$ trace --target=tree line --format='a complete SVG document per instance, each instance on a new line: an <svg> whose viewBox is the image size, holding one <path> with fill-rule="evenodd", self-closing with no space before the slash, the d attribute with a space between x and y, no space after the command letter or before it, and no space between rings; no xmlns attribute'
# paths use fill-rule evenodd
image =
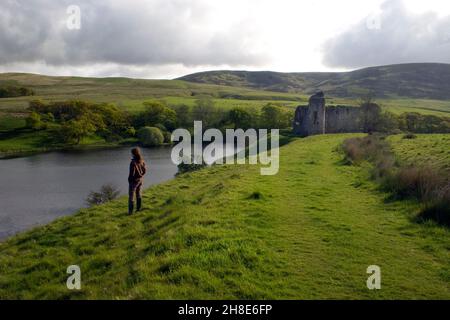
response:
<svg viewBox="0 0 450 320"><path fill-rule="evenodd" d="M203 121L203 128L217 128L223 131L228 128L240 128L244 129L253 128L290 128L294 111L273 103L266 104L259 110L255 108L238 108L226 109L217 107L211 98L201 98L196 100L193 106L183 104L170 106L163 101L154 101L144 102L144 111L131 113L122 110L113 104L105 103L94 103L77 100L45 103L38 100L30 101L28 109L30 113L26 120L28 128L34 130L48 130L55 141L67 144L79 144L83 138L94 134L103 138L107 141L119 141L123 139L137 137L143 146L154 146L170 142L171 132L177 128L192 129L194 120Z"/></svg>
<svg viewBox="0 0 450 320"><path fill-rule="evenodd" d="M9 85L7 86L0 86L0 98L7 98L25 96L30 96L34 95L34 91L32 89L20 86L17 86Z"/></svg>
<svg viewBox="0 0 450 320"><path fill-rule="evenodd" d="M268 103L259 109L251 107L242 108L236 107L229 109L216 106L212 98L201 98L196 100L193 106L182 104L170 106L163 101L151 101L143 103L144 108L142 112L129 113L110 103L94 103L77 100L45 103L35 99L28 104L30 113L26 120L28 128L35 130L48 130L55 141L67 144L79 144L83 138L93 135L100 136L109 142L118 141L129 138L138 138L143 146L154 146L170 142L171 132L177 128L193 129L194 120L203 121L203 129L214 128L224 131L229 128L234 129L241 128L245 130L249 128L286 129L292 128L294 110L274 103ZM372 102L366 102L361 104L363 127L363 132L380 132L393 133L400 132L423 133L450 133L450 118L414 113L405 113L398 115L385 111L378 105Z"/></svg>
<svg viewBox="0 0 450 320"><path fill-rule="evenodd" d="M377 104L373 102L365 102L360 105L363 110L362 114L363 128L365 132L399 133L399 132L422 133L450 133L450 117L441 117L433 115L428 115L411 112L404 113L397 115L387 111L382 111L382 108Z"/></svg>

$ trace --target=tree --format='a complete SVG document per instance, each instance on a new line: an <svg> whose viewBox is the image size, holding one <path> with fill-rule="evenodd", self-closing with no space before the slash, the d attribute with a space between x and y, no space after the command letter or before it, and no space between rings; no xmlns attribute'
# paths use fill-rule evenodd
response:
<svg viewBox="0 0 450 320"><path fill-rule="evenodd" d="M119 137L128 136L128 131L131 125L131 122L127 114L114 105L112 104L100 104L91 106L89 111L99 115L101 118L103 123L110 135Z"/></svg>
<svg viewBox="0 0 450 320"><path fill-rule="evenodd" d="M251 113L241 108L234 108L228 112L227 120L233 125L234 125L234 129L238 129L239 128L243 129L247 129L252 127L253 118Z"/></svg>
<svg viewBox="0 0 450 320"><path fill-rule="evenodd" d="M87 114L77 119L73 119L63 124L60 131L61 137L63 138L64 142L71 143L79 144L82 138L87 136L96 132L98 128L95 124L95 117L90 118Z"/></svg>
<svg viewBox="0 0 450 320"><path fill-rule="evenodd" d="M38 113L33 111L26 119L26 127L34 130L38 130L42 128L42 124L41 117Z"/></svg>
<svg viewBox="0 0 450 320"><path fill-rule="evenodd" d="M175 111L171 109L163 102L158 102L154 101L152 102L144 102L145 110L139 116L136 120L138 127L143 126L154 126L157 124L162 124L167 130L171 131L176 128L176 123L177 119Z"/></svg>
<svg viewBox="0 0 450 320"><path fill-rule="evenodd" d="M158 146L164 143L164 138L163 134L159 128L153 127L144 127L140 129L139 128L137 135L139 140L143 146L147 147Z"/></svg>
<svg viewBox="0 0 450 320"><path fill-rule="evenodd" d="M380 116L379 127L378 125L377 131L390 133L400 129L400 124L399 117L394 114L390 112L382 112Z"/></svg>
<svg viewBox="0 0 450 320"><path fill-rule="evenodd" d="M291 121L292 115L288 112L282 107L271 103L267 103L261 110L261 127L269 129L283 129L291 126Z"/></svg>
<svg viewBox="0 0 450 320"><path fill-rule="evenodd" d="M176 112L177 123L179 127L186 128L190 127L193 125L192 114L191 116L191 111L188 105L182 104L180 105L176 105L171 108Z"/></svg>
<svg viewBox="0 0 450 320"><path fill-rule="evenodd" d="M194 106L192 110L193 120L202 121L203 128L209 128L218 126L225 116L225 112L216 107L213 99L209 97L203 97L196 100Z"/></svg>
<svg viewBox="0 0 450 320"><path fill-rule="evenodd" d="M366 103L361 105L362 111L363 128L364 132L368 132L379 131L381 122L382 112L381 108L378 104L370 102L371 103Z"/></svg>

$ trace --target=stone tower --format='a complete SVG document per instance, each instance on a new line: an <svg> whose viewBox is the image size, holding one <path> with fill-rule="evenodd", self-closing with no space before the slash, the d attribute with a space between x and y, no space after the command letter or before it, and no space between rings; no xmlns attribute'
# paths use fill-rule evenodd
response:
<svg viewBox="0 0 450 320"><path fill-rule="evenodd" d="M308 107L298 108L296 111L294 122L294 133L303 136L321 134L325 134L325 126L326 122L325 115L326 111L325 106L325 102L324 93L321 91L310 97Z"/></svg>

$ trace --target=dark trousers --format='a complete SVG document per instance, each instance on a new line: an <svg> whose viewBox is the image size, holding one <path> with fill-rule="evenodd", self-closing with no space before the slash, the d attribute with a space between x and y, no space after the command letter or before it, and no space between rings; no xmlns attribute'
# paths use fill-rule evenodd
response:
<svg viewBox="0 0 450 320"><path fill-rule="evenodd" d="M143 182L141 181L138 182L133 182L129 183L129 213L132 213L134 206L134 198L136 197L137 202L137 206L136 209L139 210L141 209L142 199L141 201L142 191Z"/></svg>

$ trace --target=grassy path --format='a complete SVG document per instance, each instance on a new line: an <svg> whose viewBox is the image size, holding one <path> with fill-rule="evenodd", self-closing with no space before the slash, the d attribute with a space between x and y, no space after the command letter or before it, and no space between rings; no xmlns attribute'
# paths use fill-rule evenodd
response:
<svg viewBox="0 0 450 320"><path fill-rule="evenodd" d="M147 208L141 213L130 218L125 214L126 198L102 206L82 211L74 216L61 219L49 225L18 236L0 245L0 298L210 298L277 299L342 298L373 299L450 298L450 232L438 226L414 224L410 219L418 210L416 204L404 202L385 203L384 198L366 178L363 168L340 165L341 156L335 149L349 135L329 135L300 139L282 148L279 174L275 176L261 176L256 166L221 166L182 176L165 184L147 189L144 198ZM82 291L75 292L65 289L66 267L72 264L80 265L82 272ZM371 291L366 288L366 268L371 264L380 265L382 274L382 290Z"/></svg>
<svg viewBox="0 0 450 320"><path fill-rule="evenodd" d="M382 195L376 191L373 185L364 179L364 173L356 168L339 165L341 155L332 151L339 137L312 137L310 143L298 143L291 146L291 151L297 157L287 157L279 177L274 182L280 192L280 200L277 205L280 218L276 226L279 237L278 244L286 254L289 268L296 271L286 279L286 283L293 283L295 289L292 295L303 298L390 298L395 297L412 298L449 297L449 252L448 232L438 228L419 226L410 222L410 217L418 210L414 205L405 203L385 203ZM370 264L380 265L382 272L382 290L376 292L370 291L365 287L366 269Z"/></svg>

